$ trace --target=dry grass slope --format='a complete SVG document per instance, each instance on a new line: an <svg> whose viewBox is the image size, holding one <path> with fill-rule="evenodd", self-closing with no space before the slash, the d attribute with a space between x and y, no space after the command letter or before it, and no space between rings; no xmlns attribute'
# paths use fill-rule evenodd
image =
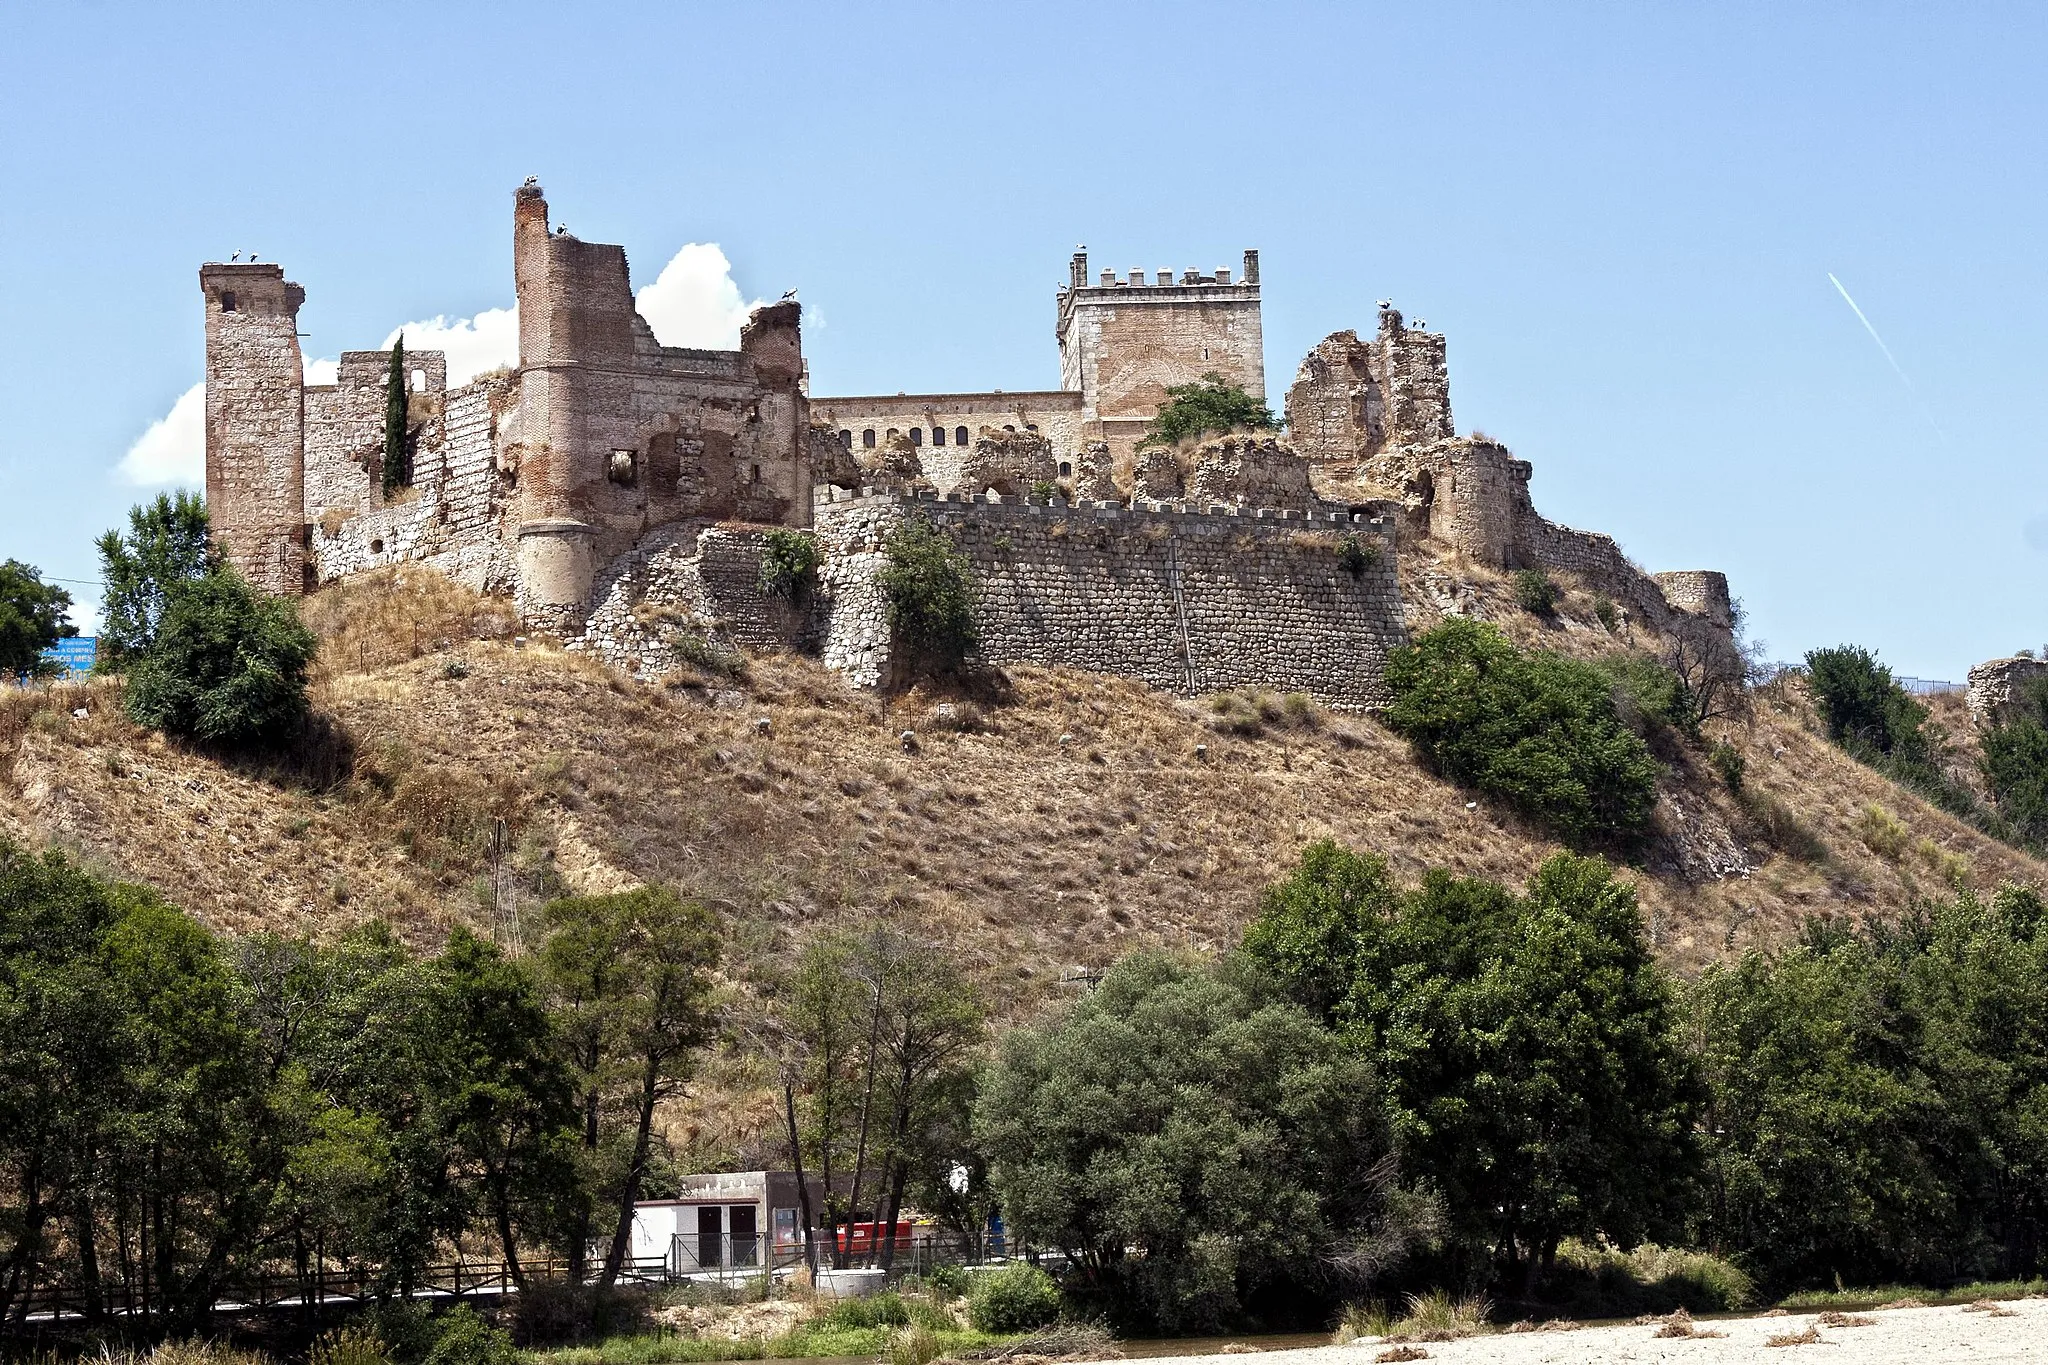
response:
<svg viewBox="0 0 2048 1365"><path fill-rule="evenodd" d="M822 926L884 916L948 940L1005 1017L1025 1017L1064 996L1060 976L1145 945L1208 949L1234 942L1264 886L1317 836L1384 852L1404 879L1434 865L1517 883L1557 848L1539 832L1419 769L1404 743L1375 722L1252 693L1189 702L1108 676L1019 667L1002 698L855 695L809 659L761 656L740 680L704 672L650 687L553 647L515 647L506 607L417 570L365 578L314 597L306 612L327 643L314 695L324 726L297 754L262 765L224 761L130 727L112 681L0 697L0 835L68 847L107 872L148 882L219 929L331 933L375 915L428 944L457 922L508 935L512 908L554 893L662 880L703 898L725 914L739 960L776 958ZM1676 752L1658 810L1659 834L1637 873L1643 905L1660 949L1679 971L1786 934L1811 912L1887 915L1952 883L2048 882L2048 867L1981 836L1829 746L1796 688L1776 687L1739 720L1709 726L1746 755L1750 800L1737 802L1696 752ZM1575 588L1549 623L1517 611L1499 574L1427 561L1408 570L1415 626L1449 605L1498 621L1524 642L1594 656L1620 645ZM1904 832L1870 841L1873 806Z"/></svg>

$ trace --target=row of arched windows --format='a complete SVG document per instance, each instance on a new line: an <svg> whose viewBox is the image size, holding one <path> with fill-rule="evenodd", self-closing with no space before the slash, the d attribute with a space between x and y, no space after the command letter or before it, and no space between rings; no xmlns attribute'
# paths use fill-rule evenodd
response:
<svg viewBox="0 0 2048 1365"><path fill-rule="evenodd" d="M930 428L930 441L933 446L942 447L948 445L947 430L942 425ZM952 437L953 444L963 447L970 445L969 427L963 425L953 428ZM872 449L877 446L878 438L875 428L867 428L860 433L860 441L863 448ZM913 427L908 434L912 445L922 447L925 443L926 435L924 427ZM838 434L843 448L853 449L854 433L849 429L842 429ZM899 434L898 428L888 428L883 437L892 438ZM1030 422L1025 429L1032 432L1038 432L1038 425ZM1015 432L1014 425L1005 424L1002 430Z"/></svg>

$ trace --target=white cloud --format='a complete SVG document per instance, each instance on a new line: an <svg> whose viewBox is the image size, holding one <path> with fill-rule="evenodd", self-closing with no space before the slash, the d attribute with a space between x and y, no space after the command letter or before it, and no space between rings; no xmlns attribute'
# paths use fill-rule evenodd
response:
<svg viewBox="0 0 2048 1365"><path fill-rule="evenodd" d="M754 304L746 302L731 275L731 267L718 244L689 244L681 248L665 265L654 281L636 294L636 306L662 345L704 349L736 349L740 330Z"/></svg>
<svg viewBox="0 0 2048 1365"><path fill-rule="evenodd" d="M117 472L129 483L146 486L179 484L197 486L204 483L204 384L194 385L178 397L168 414L152 423L121 459Z"/></svg>
<svg viewBox="0 0 2048 1365"><path fill-rule="evenodd" d="M674 253L653 282L637 292L636 305L659 341L668 346L716 349L736 348L740 329L752 308L732 278L730 264L718 245L691 243ZM410 350L441 350L447 357L449 386L460 386L484 371L517 363L518 328L516 307L486 309L471 317L450 319L444 315L406 323L388 333L381 346L388 348L402 333ZM204 485L204 389L201 383L183 392L165 416L152 423L121 459L117 472L126 482L143 486ZM302 364L307 385L335 383L338 363L335 358L306 358Z"/></svg>
<svg viewBox="0 0 2048 1365"><path fill-rule="evenodd" d="M442 316L406 323L386 335L379 349L388 349L402 334L408 351L443 351L448 365L447 381L450 388L460 386L485 371L516 364L518 356L518 327L516 307L487 309L469 318L452 319Z"/></svg>

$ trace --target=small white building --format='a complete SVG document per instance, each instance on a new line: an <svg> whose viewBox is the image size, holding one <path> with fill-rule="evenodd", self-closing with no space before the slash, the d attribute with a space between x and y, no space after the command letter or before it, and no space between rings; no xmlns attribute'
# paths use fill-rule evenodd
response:
<svg viewBox="0 0 2048 1365"><path fill-rule="evenodd" d="M796 1177L790 1172L755 1172L695 1175L685 1178L676 1197L637 1203L634 1211L631 1254L637 1262L665 1259L671 1273L681 1275L786 1264L802 1255L801 1211ZM821 1192L812 1180L814 1208Z"/></svg>

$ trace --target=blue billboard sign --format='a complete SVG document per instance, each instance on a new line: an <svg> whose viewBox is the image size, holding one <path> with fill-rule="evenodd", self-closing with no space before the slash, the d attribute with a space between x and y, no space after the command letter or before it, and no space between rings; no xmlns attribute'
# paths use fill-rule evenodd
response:
<svg viewBox="0 0 2048 1365"><path fill-rule="evenodd" d="M41 658L62 666L63 670L59 680L76 680L90 674L96 659L97 637L81 637L62 638L52 647L42 651Z"/></svg>

